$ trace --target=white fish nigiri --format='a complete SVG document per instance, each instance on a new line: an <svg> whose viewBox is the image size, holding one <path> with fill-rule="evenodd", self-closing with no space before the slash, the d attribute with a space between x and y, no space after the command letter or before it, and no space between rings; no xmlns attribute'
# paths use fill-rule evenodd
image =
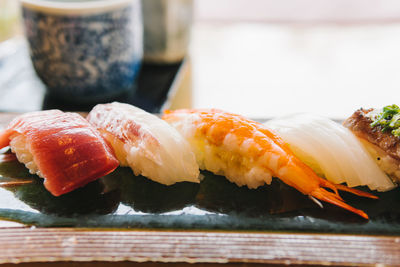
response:
<svg viewBox="0 0 400 267"><path fill-rule="evenodd" d="M279 134L297 156L317 173L333 183L341 183L345 182L350 187L367 185L371 190L386 191L396 187L391 180L378 166L360 142L351 131L339 124L327 118L311 114L300 114L271 120L264 124Z"/></svg>
<svg viewBox="0 0 400 267"><path fill-rule="evenodd" d="M152 180L166 185L170 185L181 181L199 182L199 167L188 143L176 130L167 123L156 116L131 105L114 102L109 104L102 104L96 105L88 115L87 120L96 127L113 148L121 166L129 166L134 171L135 175L142 175Z"/></svg>

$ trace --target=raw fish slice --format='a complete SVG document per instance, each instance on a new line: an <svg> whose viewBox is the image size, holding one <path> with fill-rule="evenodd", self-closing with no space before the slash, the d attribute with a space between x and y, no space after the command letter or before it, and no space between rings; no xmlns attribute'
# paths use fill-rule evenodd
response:
<svg viewBox="0 0 400 267"><path fill-rule="evenodd" d="M114 102L109 104L100 104L94 107L87 117L88 121L98 129L104 137L113 147L121 166L130 166L136 175L142 175L152 180L166 185L170 185L181 181L199 182L199 168L194 155L185 139L172 127L167 123L156 116L131 105Z"/></svg>
<svg viewBox="0 0 400 267"><path fill-rule="evenodd" d="M111 172L118 167L118 162L111 149L103 139L99 132L82 117L75 113L65 113L58 110L50 110L28 113L20 116L14 119L4 131L0 133L0 148L10 145L12 151L16 153L18 160L23 163L32 173L36 174L45 179L44 184L47 190L56 196L62 195L99 178Z"/></svg>
<svg viewBox="0 0 400 267"><path fill-rule="evenodd" d="M313 169L318 172L331 182L338 183L346 182L348 186L368 186L371 190L386 191L394 188L395 186L389 178L377 165L357 138L347 129L341 125L327 118L312 114L298 114L267 121L265 125L278 133L300 159L307 163Z"/></svg>

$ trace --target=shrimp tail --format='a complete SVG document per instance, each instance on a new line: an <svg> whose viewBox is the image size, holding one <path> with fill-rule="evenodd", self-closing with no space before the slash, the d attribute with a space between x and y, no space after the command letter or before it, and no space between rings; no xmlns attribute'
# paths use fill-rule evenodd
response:
<svg viewBox="0 0 400 267"><path fill-rule="evenodd" d="M306 195L318 205L321 206L321 203L317 202L316 200L324 201L340 207L356 214L366 219L369 219L365 212L352 207L346 203L340 196L338 191L345 191L359 196L377 199L377 197L371 194L339 184L335 184L318 176L306 165L300 161L296 161L296 164L291 164L287 170L290 170L285 174L292 174L279 177L282 181L294 187L301 192ZM300 176L301 172L304 176Z"/></svg>
<svg viewBox="0 0 400 267"><path fill-rule="evenodd" d="M367 214L361 210L355 208L349 205L342 201L339 195L330 192L321 187L317 188L310 193L311 196L323 201L327 202L347 210L356 214L368 220L369 218Z"/></svg>
<svg viewBox="0 0 400 267"><path fill-rule="evenodd" d="M348 192L358 196L374 199L378 199L378 197L370 193L359 190L358 189L350 188L344 185L340 184L334 184L326 180L319 177L318 177L320 181L320 185L323 187L331 189L339 197L338 190ZM340 197L338 198L341 200L342 200Z"/></svg>
<svg viewBox="0 0 400 267"><path fill-rule="evenodd" d="M378 197L369 193L339 184L334 184L328 181L317 176L321 187L314 189L309 195L311 199L315 198L338 206L345 209L350 211L368 220L368 215L364 212L353 207L345 203L343 199L339 196L338 190L348 192L353 194L359 196L375 199L378 199ZM334 192L330 192L324 188L332 190Z"/></svg>
<svg viewBox="0 0 400 267"><path fill-rule="evenodd" d="M370 193L362 191L357 189L351 188L348 187L340 184L335 184L334 186L339 190L348 192L358 196L374 199L378 199L378 197Z"/></svg>

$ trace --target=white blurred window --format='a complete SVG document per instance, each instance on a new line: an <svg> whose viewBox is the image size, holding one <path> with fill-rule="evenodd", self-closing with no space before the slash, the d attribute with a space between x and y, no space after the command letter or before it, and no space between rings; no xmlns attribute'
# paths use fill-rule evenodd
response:
<svg viewBox="0 0 400 267"><path fill-rule="evenodd" d="M364 0L195 0L195 17L196 21L254 21L258 22L262 21L287 22L313 22L317 21L328 22L368 22L372 21L379 22L387 22L400 20L400 0L376 0L372 1Z"/></svg>

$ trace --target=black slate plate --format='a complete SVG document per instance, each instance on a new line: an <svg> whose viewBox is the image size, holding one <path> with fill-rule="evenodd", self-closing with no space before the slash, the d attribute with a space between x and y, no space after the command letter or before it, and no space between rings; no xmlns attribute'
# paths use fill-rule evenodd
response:
<svg viewBox="0 0 400 267"><path fill-rule="evenodd" d="M169 186L158 184L140 176L134 176L130 168L118 168L115 172L71 193L58 197L53 196L42 186L42 179L29 174L22 164L15 161L0 163L0 181L33 179L31 184L0 188L0 218L42 227L134 228L231 230L336 233L400 235L400 189L378 194L379 200L364 199L343 193L343 196L348 203L367 212L370 217L368 221L348 212L328 204L324 204L324 209L319 208L312 201L292 188L275 179L271 185L252 190L234 185L221 176L217 176L203 171L204 178L200 184L196 184L184 182Z"/></svg>

